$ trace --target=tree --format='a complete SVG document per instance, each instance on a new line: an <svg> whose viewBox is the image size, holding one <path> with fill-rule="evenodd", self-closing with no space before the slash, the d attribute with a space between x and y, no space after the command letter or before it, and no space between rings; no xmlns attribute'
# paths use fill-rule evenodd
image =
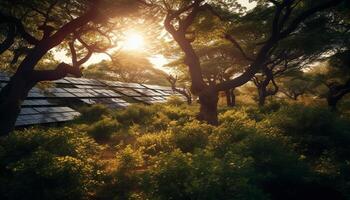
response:
<svg viewBox="0 0 350 200"><path fill-rule="evenodd" d="M299 72L299 73L294 74L291 76L284 76L281 81L281 87L280 92L284 94L287 97L295 101L297 101L300 96L303 95L308 92L312 91L313 86L313 82L310 76L307 76L304 72L300 71Z"/></svg>
<svg viewBox="0 0 350 200"><path fill-rule="evenodd" d="M292 35L297 35L300 27L300 24L311 17L318 17L313 14L315 14L345 2L344 0L323 1L316 3L309 1L302 2L295 0L271 1L258 1L259 5L251 13L261 9L265 11L260 13L260 20L261 24L265 24L266 30L264 33L263 41L258 41L254 55L247 55L245 51L245 46L235 39L234 35L227 31L226 36L232 43L250 63L244 72L236 77L218 84L210 85L206 84L204 80L200 60L192 44L195 40L195 29L192 25L196 22L206 24L206 18L200 13L209 12L221 19L228 21L227 26L235 28L231 25L239 25L243 15L233 12L235 9L233 4L226 1L214 1L194 0L192 1L177 1L167 2L163 1L154 3L160 3L162 8L166 11L166 16L164 22L165 28L182 50L185 56L184 61L188 68L191 79L191 90L193 94L199 96L200 110L197 118L214 125L218 124L217 110L218 92L227 90L238 87L250 81L257 72L265 67L268 62L272 60L271 56L280 42ZM230 13L231 18L226 17L221 13ZM226 8L221 5L230 5ZM210 38L206 43L211 43ZM244 36L249 38L249 35ZM272 16L267 18L265 16Z"/></svg>
<svg viewBox="0 0 350 200"><path fill-rule="evenodd" d="M256 85L258 93L258 105L263 106L267 97L276 95L279 91L279 88L277 80L278 78L282 83L287 80L283 78L299 75L301 69L302 69L308 64L312 63L317 58L325 51L323 48L319 48L313 51L308 54L304 51L302 46L300 49L296 49L286 48L282 47L283 50L277 55L275 55L273 60L270 62L263 68L261 73L254 75L253 79L253 83ZM272 82L272 87L270 86Z"/></svg>
<svg viewBox="0 0 350 200"><path fill-rule="evenodd" d="M329 106L332 110L336 110L338 108L336 108L338 103L346 94L350 93L350 58L350 50L346 49L345 51L341 51L337 53L331 58L329 64L331 65L328 67L333 68L329 73L328 76L329 78L326 84L329 89L327 96L327 101Z"/></svg>
<svg viewBox="0 0 350 200"><path fill-rule="evenodd" d="M324 16L329 20L324 20L323 25L326 29L321 35L323 37L315 37L315 39L326 41L327 51L324 51L326 55L322 55L321 64L315 67L321 68L324 63L326 65L326 69L324 72L318 73L317 70L314 74L314 85L322 85L328 88L327 94L323 95L327 100L329 106L332 110L336 110L337 104L344 96L350 92L350 82L349 73L350 59L349 61L350 52L349 47L350 49L350 17L348 16L350 5L348 1L344 6L337 9L333 12L328 13ZM320 24L318 22L318 27Z"/></svg>
<svg viewBox="0 0 350 200"><path fill-rule="evenodd" d="M208 46L203 44L196 46L196 52L199 58L203 75L203 79L207 85L214 85L228 80L236 74L243 72L243 69L246 64L245 59L242 59L239 53L226 41L221 41ZM175 69L180 69L179 71L188 77L188 73L183 73L186 69L187 66L183 64L185 58L181 57L175 61L167 65ZM234 89L224 91L226 98L227 106L235 106L235 98Z"/></svg>
<svg viewBox="0 0 350 200"><path fill-rule="evenodd" d="M188 105L191 105L192 103L192 95L190 91L186 87L182 87L182 88L177 87L177 83L179 79L178 80L178 76L168 75L167 78L169 82L171 85L172 90L181 94L185 97Z"/></svg>
<svg viewBox="0 0 350 200"><path fill-rule="evenodd" d="M80 66L88 60L94 52L104 52L109 48L115 45L111 35L119 24L116 18L135 9L139 3L132 1L125 2L123 1L95 0L97 1L85 0L74 1L68 0L59 1L55 0L33 1L17 0L19 1L1 1L0 6L0 20L1 25L7 27L6 31L1 31L2 38L4 38L0 46L0 53L13 50L15 59L18 63L14 64L16 69L8 84L0 91L0 113L11 113L8 115L1 114L0 119L0 131L1 135L8 134L14 127L15 122L20 110L21 103L26 97L30 89L39 82L56 80L64 77L68 74L78 77L82 76ZM72 59L72 64L63 63L59 63L55 68L40 70L35 67L53 48L58 47L69 49ZM22 48L27 48L26 53L16 57L16 51ZM15 50L11 49L12 45Z"/></svg>

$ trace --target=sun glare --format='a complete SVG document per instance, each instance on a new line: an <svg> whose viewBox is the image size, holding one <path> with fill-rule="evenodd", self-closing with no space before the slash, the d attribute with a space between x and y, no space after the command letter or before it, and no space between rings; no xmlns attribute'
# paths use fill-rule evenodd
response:
<svg viewBox="0 0 350 200"><path fill-rule="evenodd" d="M144 39L142 35L138 33L134 32L130 33L129 33L126 35L127 37L123 45L123 48L127 50L140 50L144 48Z"/></svg>

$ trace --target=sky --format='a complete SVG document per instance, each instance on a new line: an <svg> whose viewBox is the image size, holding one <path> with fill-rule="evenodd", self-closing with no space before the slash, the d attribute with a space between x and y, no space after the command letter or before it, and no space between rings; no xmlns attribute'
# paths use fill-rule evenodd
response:
<svg viewBox="0 0 350 200"><path fill-rule="evenodd" d="M125 35L129 35L128 36L126 40L121 42L121 43L123 47L122 48L129 51L146 51L147 48L144 46L148 44L147 43L143 38L142 34L137 32L131 31L127 31L129 32ZM154 54L156 55L152 55L147 59L153 64L155 68L165 71L167 71L167 69L163 66L168 63L168 61L163 55L159 54ZM110 60L109 56L105 54L100 53L96 53L91 56L91 57L83 66L87 66L101 62L103 60ZM54 50L53 54L55 59L61 62L71 63L71 58L66 56L66 52L61 50ZM255 7L256 3L249 3L249 0L238 0L238 2L245 6L249 9L251 9Z"/></svg>

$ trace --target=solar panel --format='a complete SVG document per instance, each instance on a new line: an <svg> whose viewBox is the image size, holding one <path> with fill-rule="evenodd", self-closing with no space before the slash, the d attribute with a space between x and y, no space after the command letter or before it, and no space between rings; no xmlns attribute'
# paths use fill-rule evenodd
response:
<svg viewBox="0 0 350 200"><path fill-rule="evenodd" d="M93 91L99 94L99 96L114 97L120 97L123 96L117 93L112 90L104 89L93 89Z"/></svg>
<svg viewBox="0 0 350 200"><path fill-rule="evenodd" d="M143 97L132 97L138 101L149 104L151 104L154 99L151 97L147 97L141 96Z"/></svg>
<svg viewBox="0 0 350 200"><path fill-rule="evenodd" d="M104 83L109 86L113 87L132 88L146 88L140 84L136 83L128 83L116 81L101 81Z"/></svg>
<svg viewBox="0 0 350 200"><path fill-rule="evenodd" d="M109 81L103 80L102 82L109 86L114 87L124 87L124 83L123 82L115 81Z"/></svg>
<svg viewBox="0 0 350 200"><path fill-rule="evenodd" d="M43 93L31 92L29 92L27 97L30 98L44 98L47 96Z"/></svg>
<svg viewBox="0 0 350 200"><path fill-rule="evenodd" d="M0 77L0 81L8 82L9 81L9 77L1 76Z"/></svg>
<svg viewBox="0 0 350 200"><path fill-rule="evenodd" d="M123 96L117 93L112 90L106 89L100 89L82 88L64 88L65 91L71 93L74 97L83 98L88 98L92 97L96 98L105 97L119 97Z"/></svg>
<svg viewBox="0 0 350 200"><path fill-rule="evenodd" d="M41 100L24 100L22 104L22 106L42 106L53 105L53 104L49 102L50 101L43 99L39 99Z"/></svg>
<svg viewBox="0 0 350 200"><path fill-rule="evenodd" d="M0 81L8 82L10 79L10 78L7 74L3 73L0 73Z"/></svg>
<svg viewBox="0 0 350 200"><path fill-rule="evenodd" d="M35 114L40 113L32 108L22 108L20 112L20 115L33 114Z"/></svg>
<svg viewBox="0 0 350 200"><path fill-rule="evenodd" d="M79 99L82 101L87 104L91 105L96 104L103 104L108 106L109 107L125 107L131 104L122 99L118 98L98 98L90 99L86 98L88 99Z"/></svg>
<svg viewBox="0 0 350 200"><path fill-rule="evenodd" d="M89 89L98 88L106 88L102 86L88 85L74 85L75 87L84 89L88 89L91 88Z"/></svg>
<svg viewBox="0 0 350 200"><path fill-rule="evenodd" d="M34 108L37 112L42 113L53 113L68 112L74 112L74 110L68 107L36 107Z"/></svg>
<svg viewBox="0 0 350 200"><path fill-rule="evenodd" d="M154 90L156 91L164 96L168 96L176 94L174 93L176 92L165 90Z"/></svg>
<svg viewBox="0 0 350 200"><path fill-rule="evenodd" d="M60 84L69 84L71 83L67 80L63 79L61 79L53 81L53 83Z"/></svg>
<svg viewBox="0 0 350 200"><path fill-rule="evenodd" d="M0 88L4 87L8 84L7 83L1 82L0 84Z"/></svg>
<svg viewBox="0 0 350 200"><path fill-rule="evenodd" d="M35 87L29 91L27 99L23 101L21 111L16 123L16 126L30 125L35 124L58 122L71 120L80 114L69 107L57 106L67 104L67 101L77 102L76 99L86 104L103 104L111 108L119 108L128 106L131 104L120 97L132 97L134 100L148 104L159 103L166 102L168 97L171 95L176 95L186 100L183 96L178 93L172 91L171 87L145 84L131 83L126 83L115 81L101 81L92 79L68 77L60 80L52 81L58 85L57 86L43 90ZM6 74L0 72L0 87L4 87L10 79ZM55 98L54 104L50 99Z"/></svg>
<svg viewBox="0 0 350 200"><path fill-rule="evenodd" d="M172 88L171 87L163 86L155 85L145 84L141 84L147 88L151 89L160 90L165 90L172 91Z"/></svg>
<svg viewBox="0 0 350 200"><path fill-rule="evenodd" d="M36 87L33 87L29 92L27 97L30 98L44 98L48 96L44 93L44 91Z"/></svg>
<svg viewBox="0 0 350 200"><path fill-rule="evenodd" d="M52 94L56 97L63 98L67 98L76 97L72 94L67 92L63 92L61 93L54 93Z"/></svg>
<svg viewBox="0 0 350 200"><path fill-rule="evenodd" d="M65 80L71 82L69 83L84 85L94 85L99 86L103 85L102 83L96 80L92 79L80 78L66 77Z"/></svg>
<svg viewBox="0 0 350 200"><path fill-rule="evenodd" d="M130 88L144 88L144 86L140 85L142 84L134 83L124 83L124 86Z"/></svg>
<svg viewBox="0 0 350 200"><path fill-rule="evenodd" d="M56 122L63 122L72 120L76 117L80 115L80 113L76 112L70 112L66 113L56 113L42 114L22 115L21 115L18 117L15 125L17 126L21 126L38 124L42 124Z"/></svg>
<svg viewBox="0 0 350 200"><path fill-rule="evenodd" d="M68 107L33 107L31 108L22 108L19 117L18 117L16 122L16 126L30 125L34 124L38 124L56 122L68 121L74 119L75 117L80 115L81 114L72 109Z"/></svg>
<svg viewBox="0 0 350 200"><path fill-rule="evenodd" d="M141 94L130 88L114 88L114 90L116 90L118 92L130 97L133 97L142 96Z"/></svg>
<svg viewBox="0 0 350 200"><path fill-rule="evenodd" d="M146 96L158 96L163 95L153 90L145 88L141 89L137 88L133 89L140 93Z"/></svg>

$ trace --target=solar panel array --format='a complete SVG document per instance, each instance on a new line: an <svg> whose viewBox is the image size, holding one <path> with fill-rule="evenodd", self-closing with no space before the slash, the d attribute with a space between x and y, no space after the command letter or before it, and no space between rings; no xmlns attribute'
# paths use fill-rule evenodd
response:
<svg viewBox="0 0 350 200"><path fill-rule="evenodd" d="M154 85L131 83L127 83L115 81L109 81L81 78L66 77L66 78L54 81L54 87L44 89L40 89L36 87L30 90L27 99L23 102L21 112L16 122L16 126L24 126L36 124L55 123L69 121L80 115L81 114L68 106L82 105L103 104L111 108L122 108L134 103L141 103L150 104L166 102L170 96L175 95L184 98L183 96L175 92L169 87ZM0 72L0 89L6 85L10 78L5 74Z"/></svg>

